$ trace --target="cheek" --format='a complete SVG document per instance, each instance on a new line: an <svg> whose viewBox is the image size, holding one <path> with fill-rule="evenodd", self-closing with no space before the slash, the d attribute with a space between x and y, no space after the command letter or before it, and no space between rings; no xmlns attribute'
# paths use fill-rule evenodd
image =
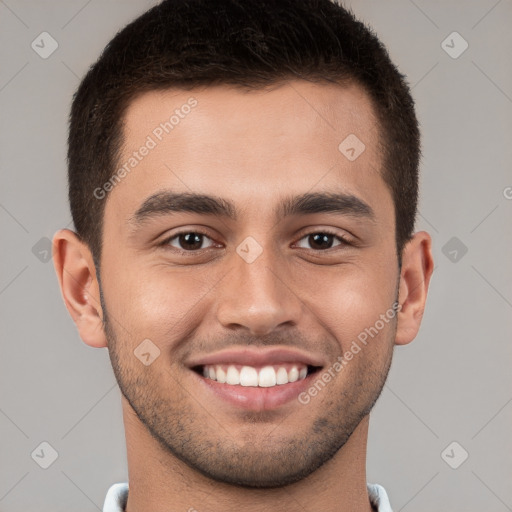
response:
<svg viewBox="0 0 512 512"><path fill-rule="evenodd" d="M306 278L301 278L299 293L304 293L303 297L308 297L306 304L319 323L327 327L339 342L341 352L349 351L353 341L358 340L360 345L364 347L364 342L373 339L388 339L388 335L393 326L393 322L395 314L392 308L395 297L396 285L393 275L389 270L385 273L378 270L351 265L334 269L330 269L328 273L316 272L310 272ZM379 350L378 344L372 344L376 346L371 350ZM385 317L383 321L381 314Z"/></svg>
<svg viewBox="0 0 512 512"><path fill-rule="evenodd" d="M150 266L146 268L140 268L135 272L131 272L126 269L122 272L114 271L108 274L108 278L104 280L104 294L109 313L118 324L118 332L125 336L129 333L134 344L148 338L161 347L185 336L188 330L194 328L197 324L202 300L205 300L215 281L204 277L197 271L178 272L164 266Z"/></svg>

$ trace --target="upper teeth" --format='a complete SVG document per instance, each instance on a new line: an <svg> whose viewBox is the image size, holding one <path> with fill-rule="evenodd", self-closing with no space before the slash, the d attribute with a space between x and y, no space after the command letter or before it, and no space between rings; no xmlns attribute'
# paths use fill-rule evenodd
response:
<svg viewBox="0 0 512 512"><path fill-rule="evenodd" d="M203 376L221 383L235 385L261 387L270 387L289 383L304 379L307 375L307 366L300 364L288 365L266 366L259 369L254 367L248 366L222 365L205 365L203 368Z"/></svg>

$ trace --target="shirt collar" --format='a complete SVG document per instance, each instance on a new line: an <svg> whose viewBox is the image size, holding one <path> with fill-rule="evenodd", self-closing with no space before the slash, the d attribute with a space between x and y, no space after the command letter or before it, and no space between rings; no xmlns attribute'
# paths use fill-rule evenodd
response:
<svg viewBox="0 0 512 512"><path fill-rule="evenodd" d="M109 489L106 496L103 508L103 512L125 512L128 495L129 486L127 482L122 483L114 483ZM381 485L377 484L367 483L368 494L371 503L377 512L392 512L388 496L386 490Z"/></svg>

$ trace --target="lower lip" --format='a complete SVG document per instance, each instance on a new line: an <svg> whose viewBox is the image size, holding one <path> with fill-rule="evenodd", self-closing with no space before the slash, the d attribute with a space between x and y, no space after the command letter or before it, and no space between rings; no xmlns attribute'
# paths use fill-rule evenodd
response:
<svg viewBox="0 0 512 512"><path fill-rule="evenodd" d="M229 403L243 409L254 411L259 411L274 410L287 403L295 399L298 403L298 396L311 385L311 379L317 372L307 375L305 379L299 380L294 382L266 388L262 387L256 387L224 384L208 378L206 378L193 371L194 375L198 378L202 386L205 386L207 390Z"/></svg>

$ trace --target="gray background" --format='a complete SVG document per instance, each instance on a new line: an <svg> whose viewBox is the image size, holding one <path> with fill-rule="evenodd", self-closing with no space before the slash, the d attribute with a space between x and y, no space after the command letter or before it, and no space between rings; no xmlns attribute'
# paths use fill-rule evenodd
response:
<svg viewBox="0 0 512 512"><path fill-rule="evenodd" d="M421 332L410 346L397 347L389 378L372 415L368 448L368 481L382 484L388 492L394 511L512 511L512 388L511 383L512 333L512 169L512 0L356 0L344 2L373 27L412 86L423 133L422 189L418 229L425 229L433 235L435 270ZM100 510L109 485L128 480L120 398L106 350L89 349L81 340L63 304L51 260L46 250L55 230L71 225L67 202L65 157L68 113L71 96L84 73L116 31L155 2L138 0L0 1L0 95L1 165L0 216L2 251L0 270L0 310L2 329L0 368L0 512ZM59 43L56 51L44 60L30 45L45 30ZM38 447L45 440L58 452L58 458L45 470L38 463L50 462L50 450ZM458 36L446 38L456 30L470 46L458 58L452 58L464 43Z"/></svg>

